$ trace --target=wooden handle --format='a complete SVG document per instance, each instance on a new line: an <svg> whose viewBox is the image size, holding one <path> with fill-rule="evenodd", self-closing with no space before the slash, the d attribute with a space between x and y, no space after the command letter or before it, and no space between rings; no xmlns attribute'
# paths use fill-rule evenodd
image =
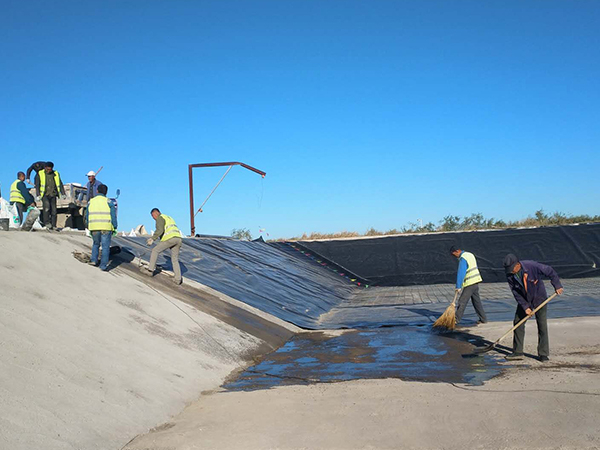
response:
<svg viewBox="0 0 600 450"><path fill-rule="evenodd" d="M454 298L452 302L452 305L455 305L457 298L459 294L460 290L455 290L455 293Z"/></svg>
<svg viewBox="0 0 600 450"><path fill-rule="evenodd" d="M528 320L531 317L540 309L558 295L559 294L555 293L553 295L548 298L541 304L537 307L528 315L520 321L501 337L496 341L494 342L493 346L497 345L499 342L509 334L515 330Z"/></svg>

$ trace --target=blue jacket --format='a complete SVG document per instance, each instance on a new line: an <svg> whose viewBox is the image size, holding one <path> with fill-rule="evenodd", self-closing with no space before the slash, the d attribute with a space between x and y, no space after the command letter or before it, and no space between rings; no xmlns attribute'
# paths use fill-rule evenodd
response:
<svg viewBox="0 0 600 450"><path fill-rule="evenodd" d="M100 180L95 179L93 184L92 184L88 181L87 185L86 183L87 193L86 199L88 203L94 196L98 195L98 187L103 184L99 181Z"/></svg>
<svg viewBox="0 0 600 450"><path fill-rule="evenodd" d="M18 189L25 200L25 205L29 205L33 203L34 199L27 188L24 181L19 181L19 183L17 183L17 189Z"/></svg>
<svg viewBox="0 0 600 450"><path fill-rule="evenodd" d="M116 211L115 206L111 200L109 198L108 203L108 204L110 208L112 227L113 226L114 230L117 230L118 226ZM86 216L85 218L86 224L89 223L89 209L90 208L86 209ZM99 196L105 197L103 194L96 194Z"/></svg>
<svg viewBox="0 0 600 450"><path fill-rule="evenodd" d="M525 310L528 308L534 309L548 298L543 280L543 276L549 278L555 290L563 287L557 273L552 267L530 260L520 261L522 267L523 279L523 285L516 275L512 274L507 276L508 283L517 302Z"/></svg>
<svg viewBox="0 0 600 450"><path fill-rule="evenodd" d="M457 274L456 289L461 289L468 267L467 261L463 258L459 258L459 262ZM462 250L461 255L465 252L463 251Z"/></svg>

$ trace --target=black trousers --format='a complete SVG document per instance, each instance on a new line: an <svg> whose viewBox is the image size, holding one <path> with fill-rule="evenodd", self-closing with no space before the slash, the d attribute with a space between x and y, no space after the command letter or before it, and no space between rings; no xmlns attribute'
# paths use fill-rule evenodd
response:
<svg viewBox="0 0 600 450"><path fill-rule="evenodd" d="M11 205L15 205L15 207L16 207L19 219L19 225L20 227L23 223L23 213L25 206L26 205L20 202L12 202Z"/></svg>
<svg viewBox="0 0 600 450"><path fill-rule="evenodd" d="M457 302L458 307L455 315L456 323L459 323L462 318L468 302L470 298L474 308L478 316L480 321L485 322L487 321L486 315L480 298L479 291L479 283L474 284L464 288L463 289L459 298Z"/></svg>
<svg viewBox="0 0 600 450"><path fill-rule="evenodd" d="M538 330L538 345L537 350L539 356L549 356L549 339L547 321L547 305L536 312L535 316ZM523 354L523 349L525 337L525 323L515 330L513 334L513 353ZM516 311L514 319L514 325L527 316L525 310L519 305Z"/></svg>
<svg viewBox="0 0 600 450"><path fill-rule="evenodd" d="M57 197L55 196L51 197L45 196L42 198L43 208L43 218L45 226L50 226L54 228L56 227L57 219Z"/></svg>

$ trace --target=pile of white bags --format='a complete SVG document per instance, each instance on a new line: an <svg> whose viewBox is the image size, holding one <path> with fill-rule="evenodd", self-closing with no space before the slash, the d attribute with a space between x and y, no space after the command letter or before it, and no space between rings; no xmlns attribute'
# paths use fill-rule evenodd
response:
<svg viewBox="0 0 600 450"><path fill-rule="evenodd" d="M9 219L9 228L19 228L21 225L19 221L18 213L17 209L15 205L10 205L10 203L3 198L0 198L0 219L5 218Z"/></svg>
<svg viewBox="0 0 600 450"><path fill-rule="evenodd" d="M21 227L21 223L19 222L18 211L15 205L10 205L10 203L4 199L5 198L0 197L0 219L4 218L9 220L9 228L18 229ZM43 229L39 218L38 217L32 227L33 230L39 230ZM27 218L26 213L24 213L24 220Z"/></svg>

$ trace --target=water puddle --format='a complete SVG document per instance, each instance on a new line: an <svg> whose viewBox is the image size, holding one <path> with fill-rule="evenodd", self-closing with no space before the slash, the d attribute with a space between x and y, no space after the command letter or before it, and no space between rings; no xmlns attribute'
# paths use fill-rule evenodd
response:
<svg viewBox="0 0 600 450"><path fill-rule="evenodd" d="M482 345L477 337L462 333L434 334L429 327L393 327L365 330L352 330L333 336L323 332L303 333L296 336L276 351L266 356L264 360L246 370L233 381L223 387L229 390L255 390L287 385L343 381L359 379L397 378L407 380L434 382L453 382L480 385L500 373L502 368L499 363L502 356L492 353L466 359L463 355L472 353L473 345Z"/></svg>

